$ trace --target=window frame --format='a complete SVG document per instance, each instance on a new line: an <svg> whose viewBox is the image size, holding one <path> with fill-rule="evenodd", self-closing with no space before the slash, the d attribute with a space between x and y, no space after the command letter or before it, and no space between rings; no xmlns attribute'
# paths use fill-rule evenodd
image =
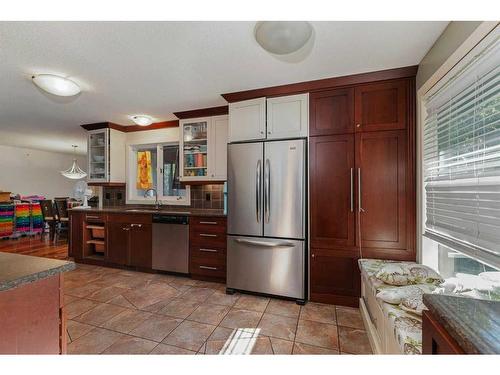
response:
<svg viewBox="0 0 500 375"><path fill-rule="evenodd" d="M156 168L156 189L158 196L158 200L165 205L169 205L190 206L191 202L190 186L185 184L186 196L163 196L163 170L161 167L163 164L163 146L175 146L180 147L179 142L160 142L158 143L149 143L127 144L126 171L127 188L126 197L126 204L147 204L151 205L155 204L155 199L138 195L134 193L136 189L135 188L137 169L137 158L136 154L138 149L145 149L156 150L157 155ZM180 166L180 156L178 162Z"/></svg>
<svg viewBox="0 0 500 375"><path fill-rule="evenodd" d="M417 122L418 126L417 137L418 140L417 145L418 161L417 174L417 187L418 191L417 198L417 221L418 225L417 232L417 260L422 264L424 259L424 237L430 238L424 235L425 231L426 213L425 180L424 147L424 131L426 112L425 103L428 97L432 95L450 80L460 69L468 64L476 55L476 51L493 39L498 31L499 28L485 22L483 26L477 29L475 33L459 47L455 53L451 55L428 81L424 83L417 93ZM459 246L453 247L448 243L439 238L439 243L480 262L496 268L498 265L493 262L475 256L475 249L469 249ZM430 236L431 241L437 241L438 238Z"/></svg>

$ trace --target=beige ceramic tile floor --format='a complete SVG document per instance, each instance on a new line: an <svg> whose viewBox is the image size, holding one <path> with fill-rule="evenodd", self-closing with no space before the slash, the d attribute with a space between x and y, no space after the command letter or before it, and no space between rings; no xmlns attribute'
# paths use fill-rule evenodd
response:
<svg viewBox="0 0 500 375"><path fill-rule="evenodd" d="M312 303L300 307L293 302L241 294L225 295L225 285L198 281L175 276L143 273L79 264L75 270L65 274L65 308L67 319L68 354L348 354L370 354L371 350L358 309Z"/></svg>

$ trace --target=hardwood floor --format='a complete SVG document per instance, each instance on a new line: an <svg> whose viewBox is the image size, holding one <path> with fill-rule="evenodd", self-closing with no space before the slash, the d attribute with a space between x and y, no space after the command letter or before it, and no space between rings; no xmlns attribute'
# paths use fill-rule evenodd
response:
<svg viewBox="0 0 500 375"><path fill-rule="evenodd" d="M57 259L68 259L68 245L66 240L62 240L55 244L48 239L48 235L47 234L41 242L40 235L29 237L23 237L16 239L0 240L0 252L14 253Z"/></svg>

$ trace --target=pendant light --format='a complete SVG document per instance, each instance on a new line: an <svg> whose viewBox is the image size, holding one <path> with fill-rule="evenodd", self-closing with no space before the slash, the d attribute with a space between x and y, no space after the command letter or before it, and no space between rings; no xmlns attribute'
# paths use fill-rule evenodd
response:
<svg viewBox="0 0 500 375"><path fill-rule="evenodd" d="M308 42L312 35L313 30L311 24L305 21L264 21L256 23L254 34L256 40L263 49L273 54L280 55L286 55L297 51L301 48Z"/></svg>
<svg viewBox="0 0 500 375"><path fill-rule="evenodd" d="M76 152L77 145L72 145L74 151L75 157L73 160L73 162L72 166L68 169L64 171L61 171L61 174L65 177L71 179L78 180L76 179L81 179L87 176L87 173L84 171L77 165Z"/></svg>

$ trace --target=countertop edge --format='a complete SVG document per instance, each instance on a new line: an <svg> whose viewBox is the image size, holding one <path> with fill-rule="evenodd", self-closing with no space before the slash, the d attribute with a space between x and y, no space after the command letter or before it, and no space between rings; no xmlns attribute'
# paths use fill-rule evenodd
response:
<svg viewBox="0 0 500 375"><path fill-rule="evenodd" d="M75 269L77 265L73 262L67 262L67 263L56 267L50 268L46 270L37 272L24 276L15 279L10 281L5 281L0 284L0 292L9 290L17 288L23 285L28 284L51 277L61 273L67 272Z"/></svg>
<svg viewBox="0 0 500 375"><path fill-rule="evenodd" d="M471 298L447 294L441 295L423 294L423 302L433 317L447 332L467 354L497 354L474 330L472 326L463 320L459 320L458 316L454 314L450 314L450 310L447 305L448 301L444 299L451 298L463 298L471 301ZM474 303L474 301L469 302Z"/></svg>
<svg viewBox="0 0 500 375"><path fill-rule="evenodd" d="M225 218L228 216L222 210L214 209L202 209L188 208L184 211L173 209L161 209L157 210L145 208L129 207L130 208L120 207L110 207L108 208L98 208L82 209L76 208L68 209L68 213L96 213L119 214L128 214L132 215L136 214L150 214L148 215L158 214L178 216L201 217L218 217Z"/></svg>

